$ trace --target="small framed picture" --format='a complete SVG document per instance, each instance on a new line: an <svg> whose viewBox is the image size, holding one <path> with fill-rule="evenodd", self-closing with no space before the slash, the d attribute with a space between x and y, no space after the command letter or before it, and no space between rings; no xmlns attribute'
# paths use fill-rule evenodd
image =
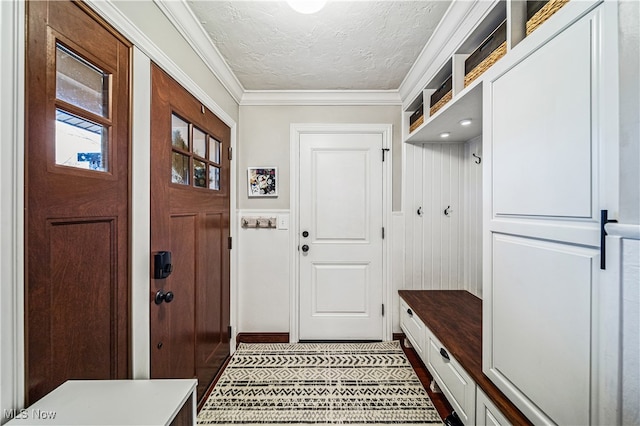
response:
<svg viewBox="0 0 640 426"><path fill-rule="evenodd" d="M248 197L278 197L278 180L277 167L248 167Z"/></svg>

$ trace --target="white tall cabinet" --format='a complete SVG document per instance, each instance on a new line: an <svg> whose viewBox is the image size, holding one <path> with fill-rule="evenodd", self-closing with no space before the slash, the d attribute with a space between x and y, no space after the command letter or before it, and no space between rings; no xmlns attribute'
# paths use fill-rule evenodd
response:
<svg viewBox="0 0 640 426"><path fill-rule="evenodd" d="M606 271L601 270L601 210L607 210L613 219L618 215L618 1L571 0L530 35L524 35L525 2L519 0L493 1L474 28L464 30L438 71L425 76L422 92L405 102L405 218L405 289L468 289L483 299L483 373L535 424L616 424L619 374L618 347L602 348L615 341L607 335L619 333L619 313L610 308L619 297L618 289L605 283ZM503 19L507 20L507 54L470 85L462 87L459 63L469 55L464 46ZM416 130L409 132L409 118L428 97L432 83L442 77L444 70L453 72L453 99L438 112L428 115ZM461 217L453 219L441 216L450 199L454 199ZM439 135L450 130L454 145L447 148ZM456 125L464 118L473 118L474 125L464 131ZM454 170L444 164L456 164Z"/></svg>
<svg viewBox="0 0 640 426"><path fill-rule="evenodd" d="M526 53L500 64L484 82L485 223L484 228L483 371L535 424L598 424L598 399L599 373L598 356L600 309L600 211L607 208L614 216L617 211L617 4L606 3L597 7L559 31L537 48L526 51L525 39L520 45Z"/></svg>

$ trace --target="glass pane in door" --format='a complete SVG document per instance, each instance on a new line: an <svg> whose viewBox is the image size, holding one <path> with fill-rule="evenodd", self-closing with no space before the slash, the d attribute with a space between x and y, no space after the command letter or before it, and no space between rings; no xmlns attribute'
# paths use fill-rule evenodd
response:
<svg viewBox="0 0 640 426"><path fill-rule="evenodd" d="M189 127L188 123L183 120L174 114L172 114L172 132L171 137L172 141L172 145L177 148L185 151L189 151L189 144L188 131Z"/></svg>
<svg viewBox="0 0 640 426"><path fill-rule="evenodd" d="M176 152L172 152L172 182L185 185L189 185L189 157L180 153Z"/></svg>
<svg viewBox="0 0 640 426"><path fill-rule="evenodd" d="M55 163L59 165L97 171L107 171L108 145L107 130L104 126L91 122L62 110L56 108L55 141Z"/></svg>
<svg viewBox="0 0 640 426"><path fill-rule="evenodd" d="M206 167L204 162L196 160L194 160L194 186L199 187L206 188Z"/></svg>
<svg viewBox="0 0 640 426"><path fill-rule="evenodd" d="M108 116L109 94L109 75L58 43L56 47L56 98L69 103L96 114L104 117Z"/></svg>

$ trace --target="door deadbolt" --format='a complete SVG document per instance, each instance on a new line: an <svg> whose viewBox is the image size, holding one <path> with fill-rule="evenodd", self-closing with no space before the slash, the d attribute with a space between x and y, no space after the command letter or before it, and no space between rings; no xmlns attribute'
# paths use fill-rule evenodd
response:
<svg viewBox="0 0 640 426"><path fill-rule="evenodd" d="M164 302L169 303L174 299L174 295L173 292L169 291L165 293L163 290L158 290L158 291L155 296L155 304L159 305L163 303Z"/></svg>
<svg viewBox="0 0 640 426"><path fill-rule="evenodd" d="M302 234L303 237L306 238L309 236L309 232L307 231L303 231Z"/></svg>

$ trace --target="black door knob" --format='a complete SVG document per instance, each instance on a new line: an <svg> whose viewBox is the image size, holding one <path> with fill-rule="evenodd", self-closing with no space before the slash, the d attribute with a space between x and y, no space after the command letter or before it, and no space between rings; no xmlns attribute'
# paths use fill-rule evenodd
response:
<svg viewBox="0 0 640 426"><path fill-rule="evenodd" d="M307 231L303 231L302 234L303 237L306 238L309 236L309 232Z"/></svg>
<svg viewBox="0 0 640 426"><path fill-rule="evenodd" d="M163 290L158 290L158 291L155 296L155 304L159 305L164 302L169 303L174 299L174 294L170 291L165 293Z"/></svg>
<svg viewBox="0 0 640 426"><path fill-rule="evenodd" d="M309 246L307 245L303 245L302 247L302 251L305 252L305 253L309 251Z"/></svg>

